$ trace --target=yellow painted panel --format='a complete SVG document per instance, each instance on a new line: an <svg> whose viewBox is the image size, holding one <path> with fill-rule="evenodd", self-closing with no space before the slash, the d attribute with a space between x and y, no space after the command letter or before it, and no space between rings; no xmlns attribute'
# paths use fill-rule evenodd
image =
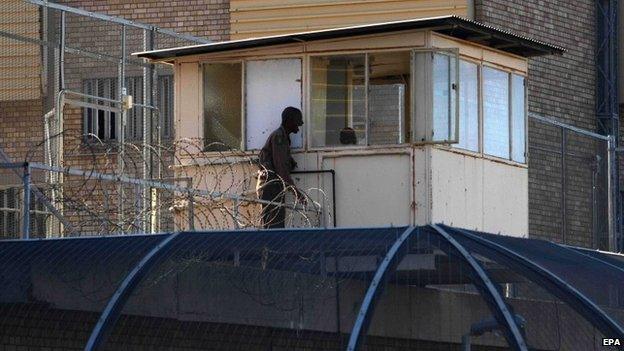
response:
<svg viewBox="0 0 624 351"><path fill-rule="evenodd" d="M468 0L363 0L341 1L317 0L297 0L286 2L276 0L234 0L230 2L231 22L231 39L238 39L263 36L366 24L455 14L464 17L468 15Z"/></svg>
<svg viewBox="0 0 624 351"><path fill-rule="evenodd" d="M415 11L429 11L449 9L463 9L466 5L442 4L438 1L422 1L416 9L412 1L402 1L398 2L394 2L391 7L387 2L382 2L372 3L364 7L356 3L344 4L339 2L330 6L317 6L313 8L313 14L309 6L290 6L286 5L259 10L247 9L240 11L231 12L231 20L233 23L270 21L279 20L287 20L295 17L299 19L307 18L330 17L339 17L348 14L349 16L379 14L385 14Z"/></svg>

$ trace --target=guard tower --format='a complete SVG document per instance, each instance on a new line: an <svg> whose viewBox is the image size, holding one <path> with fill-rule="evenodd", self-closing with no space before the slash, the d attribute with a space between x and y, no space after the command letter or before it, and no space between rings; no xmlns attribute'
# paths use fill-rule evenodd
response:
<svg viewBox="0 0 624 351"><path fill-rule="evenodd" d="M280 125L280 111L287 106L301 107L305 123L301 132L292 138L293 155L304 174L295 177L301 188L319 190L309 194L322 205L323 217L320 226L341 226L421 225L440 222L459 227L518 236L528 236L527 108L525 83L528 78L527 63L530 57L562 53L563 49L458 17L446 16L241 40L139 53L138 57L175 65L175 138L197 140L209 148L217 142L230 148L253 154L261 147L269 133ZM350 130L356 136L347 141L340 135ZM192 172L206 172L205 166L194 164ZM335 179L319 175L316 171L333 172ZM232 157L230 167L236 167L236 158Z"/></svg>

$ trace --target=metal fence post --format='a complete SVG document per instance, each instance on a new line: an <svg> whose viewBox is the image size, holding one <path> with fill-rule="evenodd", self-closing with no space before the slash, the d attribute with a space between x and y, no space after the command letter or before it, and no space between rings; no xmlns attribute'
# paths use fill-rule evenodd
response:
<svg viewBox="0 0 624 351"><path fill-rule="evenodd" d="M188 196L188 202L189 200L188 207L188 217L189 215L188 221L189 227L189 231L193 231L195 230L194 221L194 196L193 192L189 189Z"/></svg>
<svg viewBox="0 0 624 351"><path fill-rule="evenodd" d="M565 128L561 128L561 189L561 228L562 242L566 244L567 238L567 199L566 195L567 189L567 185L566 168L567 170L566 161L567 137L567 131Z"/></svg>
<svg viewBox="0 0 624 351"><path fill-rule="evenodd" d="M615 185L615 181L617 172L616 156L616 149L615 138L613 135L609 135L608 142L608 153L607 157L608 173L608 223L609 245L609 251L619 251L620 247L619 238L617 237L617 225L616 221L617 217L616 213L617 195L617 188Z"/></svg>
<svg viewBox="0 0 624 351"><path fill-rule="evenodd" d="M126 44L126 25L122 23L121 32L121 52L118 70L118 83L117 100L121 103L126 95L125 78ZM118 145L117 160L118 174L124 174L124 164L123 160L124 156L125 130L125 120L126 110L122 105L118 115L118 120L116 125ZM119 210L118 215L118 225L120 234L123 234L124 210L124 191L123 184L118 185L118 206Z"/></svg>
<svg viewBox="0 0 624 351"><path fill-rule="evenodd" d="M238 198L234 200L233 207L234 205L233 212L233 222L235 230L240 228L238 219L239 215L239 207L240 203L238 199Z"/></svg>
<svg viewBox="0 0 624 351"><path fill-rule="evenodd" d="M23 176L22 178L24 186L24 192L22 208L22 239L29 239L30 235L30 207L31 199L30 195L31 191L31 179L30 166L28 163L24 163L23 170Z"/></svg>

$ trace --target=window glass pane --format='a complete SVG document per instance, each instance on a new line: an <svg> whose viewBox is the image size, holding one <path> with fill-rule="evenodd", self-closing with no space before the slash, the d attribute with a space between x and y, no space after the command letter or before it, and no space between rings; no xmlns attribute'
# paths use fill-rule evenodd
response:
<svg viewBox="0 0 624 351"><path fill-rule="evenodd" d="M246 148L250 150L262 148L271 132L278 128L281 123L281 114L285 107L291 106L301 109L301 59L278 59L272 60L250 61L246 63L245 86L246 116ZM303 127L298 133L290 136L292 148L302 148L302 144Z"/></svg>
<svg viewBox="0 0 624 351"><path fill-rule="evenodd" d="M456 63L455 58L446 54L435 54L433 58L432 72L433 90L433 141L455 140L455 122L456 116L455 112L456 104L455 92L453 88L455 85L456 73L455 75Z"/></svg>
<svg viewBox="0 0 624 351"><path fill-rule="evenodd" d="M484 151L487 154L503 158L509 159L509 93L509 73L488 67L483 67L483 87Z"/></svg>
<svg viewBox="0 0 624 351"><path fill-rule="evenodd" d="M311 137L313 146L360 145L366 145L365 130L366 126L365 115L365 55L347 55L345 56L334 56L312 57L311 64Z"/></svg>
<svg viewBox="0 0 624 351"><path fill-rule="evenodd" d="M459 104L459 135L457 147L473 151L478 151L479 130L478 113L478 104L479 100L478 91L478 68L477 64L461 60L460 63L460 88L459 93L460 97Z"/></svg>
<svg viewBox="0 0 624 351"><path fill-rule="evenodd" d="M407 135L406 131L411 129L407 124L410 108L409 104L410 88L410 52L391 52L391 53L369 54L369 95L368 99L369 109L369 144L395 144L405 142Z"/></svg>
<svg viewBox="0 0 624 351"><path fill-rule="evenodd" d="M212 63L203 65L204 73L203 99L204 103L204 134L205 144L208 150L239 149L241 144L241 106L242 98L241 94L242 70L242 63Z"/></svg>
<svg viewBox="0 0 624 351"><path fill-rule="evenodd" d="M512 132L513 130L512 139L513 143L512 148L512 160L523 163L525 162L525 136L526 130L525 117L525 100L524 77L513 74L512 78Z"/></svg>

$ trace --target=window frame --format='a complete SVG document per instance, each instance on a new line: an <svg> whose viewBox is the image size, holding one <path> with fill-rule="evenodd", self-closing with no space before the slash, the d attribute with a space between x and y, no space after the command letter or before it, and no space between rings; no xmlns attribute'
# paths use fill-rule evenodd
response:
<svg viewBox="0 0 624 351"><path fill-rule="evenodd" d="M307 130L306 125L308 122L306 119L307 94L306 96L307 78L305 73L305 69L308 60L307 55L297 54L289 54L287 55L261 56L251 56L243 58L221 58L213 60L203 60L198 63L200 75L199 82L202 90L200 96L200 101L202 124L206 122L203 112L204 106L204 71L203 66L207 64L216 64L220 63L224 64L241 63L241 142L238 150L232 150L228 152L244 151L245 152L258 153L261 149L247 149L246 141L247 137L246 129L247 119L246 101L247 93L245 86L247 66L247 61L261 61L285 59L301 59L301 100L302 104L301 109L304 115L304 125L302 129L302 148L292 148L293 153L307 150ZM209 155L222 155L224 151L206 150L204 128L202 125L202 151Z"/></svg>
<svg viewBox="0 0 624 351"><path fill-rule="evenodd" d="M497 160L502 160L513 164L527 166L529 161L528 148L528 93L527 84L528 74L511 68L494 64L483 60L479 65L479 111L480 137L479 154L482 158ZM506 73L508 77L508 102L509 106L508 113L508 128L509 136L508 140L509 148L509 157L505 158L485 153L484 144L484 101L483 86L484 82L483 77L483 67L495 69ZM513 111L512 107L513 89L513 84L512 80L514 75L522 77L524 81L523 87L524 105L524 162L513 160ZM469 150L459 149L463 151L470 152Z"/></svg>
<svg viewBox="0 0 624 351"><path fill-rule="evenodd" d="M464 148L458 146L459 142L455 145L451 145L455 150L459 150L474 155L482 155L483 149L482 147L483 143L482 137L483 135L482 125L483 127L482 118L482 100L481 102L483 96L482 91L482 72L481 70L482 62L474 58L460 55L459 60L459 64L461 69L461 61L471 64L476 65L477 81L476 87L477 89L477 145L477 150L472 150ZM461 81L459 84L459 93L461 97ZM461 119L461 112L460 117ZM459 141L459 134L458 139Z"/></svg>
<svg viewBox="0 0 624 351"><path fill-rule="evenodd" d="M243 148L245 144L246 138L245 124L246 126L246 108L245 104L246 100L245 82L246 76L246 59L222 59L220 60L208 60L199 62L199 71L200 73L199 82L201 89L200 99L201 117L202 124L201 127L202 151L208 154L213 154L218 155L223 154L224 151L212 150L207 149L205 130L204 97L204 86L205 81L204 68L205 64L230 64L241 63L241 103L240 107L241 115L241 124L240 128L241 136L238 151L248 151ZM228 150L224 152L237 151L238 150Z"/></svg>
<svg viewBox="0 0 624 351"><path fill-rule="evenodd" d="M99 130L97 119L94 119L93 130L89 131L88 120L88 115L89 111L93 111L96 117L99 110L105 112L105 138L99 139L102 143L111 143L118 142L119 139L117 135L118 130L116 123L115 135L114 139L110 138L111 128L110 122L112 118L111 113L118 113L115 117L117 124L119 120L121 112L114 112L110 111L112 102L105 102L102 106L107 108L100 109L93 107L82 107L82 120L83 140L87 143L95 143L96 139L92 135L98 136ZM163 130L159 131L161 138L170 139L174 137L174 74L165 74L157 76L156 84L155 88L159 105L163 96L160 88L165 84L169 85L169 94L171 98L169 101L170 109L170 115L166 116L159 111L158 115L159 125L167 124L169 133L165 135ZM135 105L129 110L125 111L125 119L124 140L131 142L139 142L143 140L142 126L145 120L144 116L146 112L146 108ZM99 82L106 81L109 87L111 83L118 84L118 77L98 77L96 78L87 78L82 81L84 94L100 97L98 91ZM127 94L134 90L130 88L130 82L134 81L136 89L142 94L138 95L132 95L135 103L142 105L145 97L144 75L134 75L125 77L124 87ZM92 104L97 105L99 101L95 98L86 97L87 101ZM118 89L113 92L114 97L103 97L107 99L117 100ZM131 123L135 123L135 127L141 127L141 131L137 132L137 128L131 127ZM89 93L87 87L91 85L93 93ZM133 120L129 120L132 115ZM130 134L134 131L134 135Z"/></svg>
<svg viewBox="0 0 624 351"><path fill-rule="evenodd" d="M409 50L414 54L418 52L429 52L434 55L441 52L445 54L454 56L455 60L455 78L456 86L454 90L455 98L455 122L454 139L434 141L433 139L429 140L414 141L416 123L413 123L410 144L415 145L447 145L451 146L459 142L459 107L460 89L459 72L461 56L458 48L416 48ZM427 96L427 108L425 112L425 120L424 122L426 137L433 138L433 96ZM430 67L429 75L426 79L426 83L429 88L427 94L433 94L433 55ZM414 122L416 114L416 104L414 103L415 89L413 89L411 96L411 114L410 119ZM412 56L411 63L412 87L416 86L415 68L416 63ZM451 122L450 115L449 117L449 123Z"/></svg>
<svg viewBox="0 0 624 351"><path fill-rule="evenodd" d="M311 74L311 59L314 57L319 57L349 55L356 55L361 54L365 56L365 88L366 92L365 96L366 126L366 142L364 145L326 146L313 146L311 143L311 128L307 128L307 132L304 138L304 143L306 150L315 151L327 151L360 150L369 148L392 148L403 147L406 145L416 145L449 144L448 140L435 142L429 141L414 141L414 121L415 105L414 101L415 91L414 87L415 82L413 53L416 51L425 52L435 52L439 51L456 53L457 63L457 67L459 64L459 48L434 48L408 47L406 48L395 48L383 49L339 51L318 52L306 54L305 81L306 96L304 100L308 106L304 113L307 117L306 123L311 123L311 107L309 102L311 98L311 88L310 84ZM393 52L405 52L410 54L410 83L412 88L409 97L410 108L409 115L405 117L410 119L411 123L409 134L409 140L402 135L400 137L402 142L394 144L370 144L369 131L370 120L369 115L369 96L368 92L369 82L369 55L377 53L390 53ZM456 128L455 135L458 136L458 119L456 119ZM459 97L459 89L455 89L457 100ZM456 118L458 118L458 108L456 108ZM401 124L405 129L404 120ZM456 77L459 73L456 68Z"/></svg>
<svg viewBox="0 0 624 351"><path fill-rule="evenodd" d="M251 56L240 58L228 58L206 59L199 62L201 75L200 82L203 89L203 65L209 63L233 63L238 62L242 64L241 88L241 142L240 151L256 153L257 149L247 149L246 142L246 126L247 120L245 78L247 61L256 61L300 58L302 65L301 94L301 109L304 115L303 137L302 147L292 149L293 152L312 151L342 151L387 148L400 148L409 145L418 146L433 145L460 153L472 155L488 159L524 166L528 165L529 160L528 149L528 98L526 81L528 77L527 72L519 71L513 68L499 65L470 56L461 53L459 48L448 48L407 47L402 48L343 50L286 54ZM433 141L415 141L413 131L409 131L409 139L396 144L370 145L369 140L368 91L366 97L366 145L326 146L313 146L311 142L312 128L309 127L311 122L311 61L313 57L349 55L364 54L367 68L370 54L396 52L428 52L441 52L451 53L455 55L456 61L455 80L458 86L455 90L456 107L455 140ZM484 148L483 67L488 67L503 71L509 76L509 84L512 84L512 75L518 75L524 78L524 122L525 126L524 141L524 148L525 162L513 161L512 136L513 130L511 106L511 97L513 92L510 86L508 101L510 105L508 119L510 127L510 151L509 158L503 158L485 153ZM459 101L460 93L459 68L461 59L477 65L478 125L478 144L477 151L455 147L459 140ZM415 93L413 87L409 97L410 107L409 116L413 130L416 107L414 101ZM415 60L410 58L410 83L414 88L415 80L414 72ZM368 90L368 69L365 69L366 80L365 85ZM203 110L203 90L200 98ZM433 123L432 118L428 118L426 123ZM221 152L207 151L208 154ZM400 139L406 139L404 135Z"/></svg>
<svg viewBox="0 0 624 351"><path fill-rule="evenodd" d="M120 112L115 112L111 111L111 102L106 102L98 99L87 97L87 102L96 105L101 105L106 108L82 107L83 123L83 138L86 143L95 143L96 140L105 143L118 142L117 125L115 125L115 138L111 138L111 125L112 113L116 113L115 120ZM103 96L99 94L99 87L101 81L104 85L104 90L109 90L110 95L117 95L119 90L117 86L119 82L117 77L98 77L96 78L87 78L82 81L83 92L88 95L112 100L116 100L118 96ZM104 137L100 139L99 122L99 111L104 112ZM88 115L89 111L92 111L92 130L89 130L88 123L89 116ZM91 93L87 87L91 84Z"/></svg>

